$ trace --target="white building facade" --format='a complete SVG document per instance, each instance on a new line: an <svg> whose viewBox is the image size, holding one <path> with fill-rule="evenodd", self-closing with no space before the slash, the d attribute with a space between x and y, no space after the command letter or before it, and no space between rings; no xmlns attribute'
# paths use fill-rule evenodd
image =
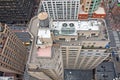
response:
<svg viewBox="0 0 120 80"><path fill-rule="evenodd" d="M78 19L79 8L80 4L80 0L42 0L40 5L42 5L43 10L48 13L49 17L53 18L53 20L70 20L75 19L73 20Z"/></svg>

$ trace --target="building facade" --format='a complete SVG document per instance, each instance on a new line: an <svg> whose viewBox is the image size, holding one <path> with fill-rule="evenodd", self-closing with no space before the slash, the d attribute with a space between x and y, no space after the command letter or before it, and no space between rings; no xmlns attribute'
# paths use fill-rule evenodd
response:
<svg viewBox="0 0 120 80"><path fill-rule="evenodd" d="M106 14L104 10L103 6L101 6L101 4L102 0L81 0L80 12L78 18L81 19L94 18L103 18L107 15Z"/></svg>
<svg viewBox="0 0 120 80"><path fill-rule="evenodd" d="M84 11L89 13L90 14L91 14L96 10L99 8L101 1L102 0L83 0L83 5L84 3L83 9Z"/></svg>
<svg viewBox="0 0 120 80"><path fill-rule="evenodd" d="M28 53L26 48L23 44L22 41L17 38L17 37L10 29L6 24L0 24L0 72L2 72L1 76L11 76L15 77L18 76L22 76L24 72L25 66L27 61Z"/></svg>
<svg viewBox="0 0 120 80"><path fill-rule="evenodd" d="M0 22L9 23L26 23L30 20L31 16L33 13L32 12L35 2L34 0L19 0L21 1L17 0L0 0Z"/></svg>
<svg viewBox="0 0 120 80"><path fill-rule="evenodd" d="M79 8L80 4L80 0L42 0L40 6L41 4L43 9L42 9L38 12L42 11L42 10L48 13L49 17L51 17L55 20L59 20L59 19L63 20L67 20L70 19L68 20L72 19L70 20L74 19L78 19Z"/></svg>

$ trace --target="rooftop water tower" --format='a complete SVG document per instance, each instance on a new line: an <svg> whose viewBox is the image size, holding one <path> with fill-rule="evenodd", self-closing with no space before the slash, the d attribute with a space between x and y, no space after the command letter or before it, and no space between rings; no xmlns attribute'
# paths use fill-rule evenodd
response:
<svg viewBox="0 0 120 80"><path fill-rule="evenodd" d="M38 14L38 19L40 20L39 25L41 28L48 28L49 26L49 21L48 14L46 12L42 12Z"/></svg>

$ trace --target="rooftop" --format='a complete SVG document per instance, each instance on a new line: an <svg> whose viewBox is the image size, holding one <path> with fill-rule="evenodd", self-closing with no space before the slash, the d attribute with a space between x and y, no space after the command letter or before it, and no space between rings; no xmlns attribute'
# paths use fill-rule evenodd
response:
<svg viewBox="0 0 120 80"><path fill-rule="evenodd" d="M50 30L43 30L39 29L38 34L39 38L50 38L51 37Z"/></svg>
<svg viewBox="0 0 120 80"><path fill-rule="evenodd" d="M51 49L51 47L46 47L48 48L39 48L37 52L39 58L40 57L51 57L51 52L52 54Z"/></svg>
<svg viewBox="0 0 120 80"><path fill-rule="evenodd" d="M65 29L65 27L72 28L74 27L76 30L90 30L88 29L95 30L99 30L99 26L101 23L95 20L87 20L83 21L53 21L53 28L57 30L59 30L64 27Z"/></svg>
<svg viewBox="0 0 120 80"><path fill-rule="evenodd" d="M31 50L30 53L29 57L30 55L28 62L29 60L29 65L34 65L35 67L31 67L31 68L36 69L34 68L36 67L39 66L39 64L41 68L46 69L46 68L53 69L55 68L57 63L55 63L56 59L59 59L57 58L60 53L59 49L58 48L53 46L51 47L43 48L39 48L39 50L37 46L36 48L36 42L38 35L38 33L40 37L49 38L50 36L50 30L42 30L44 29L39 30L39 26L36 25L39 23L39 20L37 16L36 15L33 19L32 17L31 24L29 27L29 30L32 34L34 37Z"/></svg>
<svg viewBox="0 0 120 80"><path fill-rule="evenodd" d="M55 31L55 34L66 35L66 34L69 35L77 35L77 31L90 31L88 30L95 31L99 31L100 29L99 28L101 24L102 23L96 20L84 20L82 21L53 21L53 25L51 25L51 29Z"/></svg>

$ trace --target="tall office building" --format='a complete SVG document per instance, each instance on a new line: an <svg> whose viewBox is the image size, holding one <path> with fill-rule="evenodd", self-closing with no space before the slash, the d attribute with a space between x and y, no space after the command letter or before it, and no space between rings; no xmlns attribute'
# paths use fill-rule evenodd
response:
<svg viewBox="0 0 120 80"><path fill-rule="evenodd" d="M44 12L43 12L39 14L37 18L35 15L34 19L33 17L30 23L30 31L33 35L34 37L31 51L30 56L28 62L28 74L31 76L36 77L40 80L63 80L63 76L64 72L63 67L62 54L61 54L59 49L59 45L53 45L52 35L50 31L49 26L48 14Z"/></svg>
<svg viewBox="0 0 120 80"><path fill-rule="evenodd" d="M83 19L92 18L104 18L106 14L103 7L101 5L101 0L81 0L81 4L80 8L79 19Z"/></svg>
<svg viewBox="0 0 120 80"><path fill-rule="evenodd" d="M27 61L28 53L26 48L23 44L21 40L18 39L18 38L10 29L6 24L1 24L0 22L0 76L12 76L16 79L13 80L17 80L19 78L20 80L20 76L22 76L24 72L25 66Z"/></svg>
<svg viewBox="0 0 120 80"><path fill-rule="evenodd" d="M25 23L29 21L31 17L32 13L32 10L34 6L35 1L33 0L0 0L0 22L9 23Z"/></svg>
<svg viewBox="0 0 120 80"><path fill-rule="evenodd" d="M55 20L61 19L62 20L78 19L79 8L80 4L80 0L42 0L40 6L42 9L41 8L39 12L44 11L48 13L49 17L51 17ZM41 6L42 4L42 8Z"/></svg>
<svg viewBox="0 0 120 80"><path fill-rule="evenodd" d="M51 28L53 31L53 39L54 43L60 44L60 48L63 60L64 65L63 63L65 69L93 69L109 56L110 53L107 52L106 46L109 42L109 38L107 32L106 23L101 19L88 19L90 20L72 21L53 21L52 26L51 24Z"/></svg>
<svg viewBox="0 0 120 80"><path fill-rule="evenodd" d="M46 79L45 78L45 76L47 76L52 79L55 80L59 80L63 79L63 74L64 69L83 69L81 70L93 69L97 66L109 56L109 37L108 35L105 21L102 19L98 19L80 20L82 21L75 20L65 21L59 20L61 21L55 20L51 20L47 18L49 16L45 13L44 12L40 13L39 17L35 17L31 20L30 25L30 31L33 35L34 36L33 43L30 56L29 55L28 70L29 74L32 73L31 76L35 76L35 72L36 74L41 72L44 73L44 78L43 77L39 75L39 79ZM45 80L49 80L48 78Z"/></svg>

